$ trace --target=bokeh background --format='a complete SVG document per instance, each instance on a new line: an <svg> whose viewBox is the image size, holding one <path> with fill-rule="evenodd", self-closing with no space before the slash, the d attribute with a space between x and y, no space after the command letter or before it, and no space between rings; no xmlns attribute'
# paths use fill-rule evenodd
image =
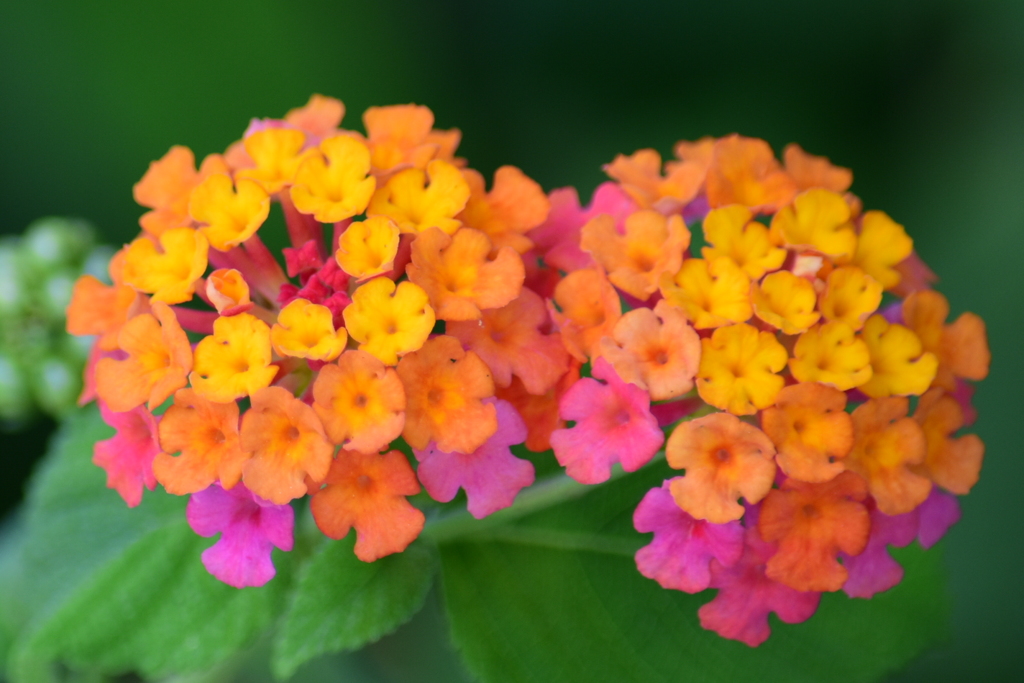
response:
<svg viewBox="0 0 1024 683"><path fill-rule="evenodd" d="M172 144L188 144L200 158L238 138L252 116L279 116L317 92L344 99L350 128L369 105L417 102L433 108L439 127L460 127L464 135L460 153L488 176L500 164L516 164L548 189L575 183L585 195L604 178L599 167L618 153L653 146L668 155L675 140L738 132L767 139L778 150L791 141L855 170L854 190L869 208L883 209L906 226L922 256L940 275L955 314L970 309L986 318L994 357L991 376L977 391L978 431L989 446L981 482L963 503L964 518L944 543L954 610L951 639L893 679L898 681L1005 680L1018 668L1024 621L1024 517L1020 510L1024 463L1020 448L1024 273L1024 3L864 0L843 4L819 0L619 2L600 0L521 0L511 3L460 0L347 2L175 0L60 2L0 2L0 233L20 232L34 217L51 214L83 216L98 225L105 240L118 245L134 237L141 208L132 203L131 186ZM4 515L18 504L26 477L54 425L40 421L28 433L3 437L0 501Z"/></svg>

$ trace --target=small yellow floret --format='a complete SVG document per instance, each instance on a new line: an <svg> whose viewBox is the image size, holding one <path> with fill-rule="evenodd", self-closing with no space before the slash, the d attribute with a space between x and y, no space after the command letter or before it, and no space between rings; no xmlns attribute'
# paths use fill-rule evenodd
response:
<svg viewBox="0 0 1024 683"><path fill-rule="evenodd" d="M368 215L385 215L395 221L402 233L418 233L435 226L449 235L453 234L462 223L454 218L465 206L470 195L470 188L458 168L444 161L435 159L428 164L425 172L417 168L408 169L395 174L385 186L376 190L367 209Z"/></svg>
<svg viewBox="0 0 1024 683"><path fill-rule="evenodd" d="M296 298L278 313L278 322L274 324L270 331L270 339L275 350L282 355L322 361L331 361L338 357L345 348L348 333L343 329L334 331L332 311L325 306L316 304L302 298Z"/></svg>
<svg viewBox="0 0 1024 683"><path fill-rule="evenodd" d="M154 241L146 237L140 237L127 246L124 252L122 279L124 283L138 290L152 295L152 300L173 304L185 302L192 298L196 283L206 270L209 243L201 233L191 228L175 228L162 233L158 239L162 251L158 251Z"/></svg>
<svg viewBox="0 0 1024 683"><path fill-rule="evenodd" d="M246 137L243 144L246 151L256 164L255 168L242 169L237 172L236 178L249 178L260 183L268 194L275 194L287 185L292 183L299 167L306 158L316 153L314 149L303 150L305 135L301 130L276 128L259 131Z"/></svg>
<svg viewBox="0 0 1024 683"><path fill-rule="evenodd" d="M341 235L335 257L339 265L343 271L359 280L364 280L392 269L399 245L400 230L395 223L385 216L373 216L362 222L353 222Z"/></svg>
<svg viewBox="0 0 1024 683"><path fill-rule="evenodd" d="M869 381L860 387L861 391L870 397L877 398L892 396L921 395L929 388L937 372L938 360L935 354L923 351L923 345L915 333L903 325L891 324L881 315L873 315L867 322L861 335L869 350L873 372Z"/></svg>
<svg viewBox="0 0 1024 683"><path fill-rule="evenodd" d="M434 327L435 316L425 291L411 282L403 282L397 286L389 278L379 277L362 285L353 293L352 302L343 312L346 327L351 337L360 343L359 348L375 356L387 365L396 365L399 356L420 349Z"/></svg>
<svg viewBox="0 0 1024 683"><path fill-rule="evenodd" d="M748 415L773 405L786 380L777 374L785 367L788 354L772 333L760 331L749 325L742 323L716 329L711 338L702 340L702 353L697 378L699 396L709 404L737 415Z"/></svg>
<svg viewBox="0 0 1024 683"><path fill-rule="evenodd" d="M339 135L323 141L319 147L321 154L313 154L306 159L299 168L290 191L293 203L300 212L314 215L317 221L325 223L334 223L359 214L365 210L376 186L376 179L370 175L370 152L365 144L351 136Z"/></svg>
<svg viewBox="0 0 1024 683"><path fill-rule="evenodd" d="M728 257L741 267L752 280L757 280L766 272L778 269L783 263L786 257L786 250L775 246L770 242L768 228L762 224L752 220L753 214L747 207L740 205L732 205L709 211L703 223L704 238L711 246L703 247L701 252L704 259L711 261L719 257Z"/></svg>
<svg viewBox="0 0 1024 683"><path fill-rule="evenodd" d="M913 241L906 233L904 227L894 221L882 211L868 211L863 216L856 249L852 263L861 268L878 281L887 291L899 285L901 276L894 266L910 256L913 249Z"/></svg>
<svg viewBox="0 0 1024 683"><path fill-rule="evenodd" d="M712 328L748 320L752 314L750 299L750 280L741 268L729 258L722 257L710 262L703 259L686 259L678 273L673 277L667 274L661 277L661 293L669 302L684 309L696 329Z"/></svg>
<svg viewBox="0 0 1024 683"><path fill-rule="evenodd" d="M754 313L758 318L788 335L803 333L818 321L821 315L815 310L817 295L811 282L788 271L779 271L767 275L760 284L754 283L751 288L751 300Z"/></svg>
<svg viewBox="0 0 1024 683"><path fill-rule="evenodd" d="M771 231L788 246L813 250L831 257L840 259L851 257L856 249L857 237L851 222L850 207L842 195L817 187L797 195L792 204L781 209L774 217L771 223Z"/></svg>
<svg viewBox="0 0 1024 683"><path fill-rule="evenodd" d="M872 371L869 351L864 341L856 337L853 329L841 320L816 326L800 336L793 350L794 357L788 363L794 378L801 382L819 382L844 391L862 385L870 379Z"/></svg>
<svg viewBox="0 0 1024 683"><path fill-rule="evenodd" d="M193 372L188 376L193 389L202 397L215 402L225 403L250 395L270 385L277 373L277 367L271 365L270 327L257 318L245 312L231 317L219 317L214 323L214 333L199 342L194 352Z"/></svg>
<svg viewBox="0 0 1024 683"><path fill-rule="evenodd" d="M227 251L248 239L258 230L269 214L270 198L261 185L253 180L239 179L234 188L229 175L218 173L209 176L192 191L189 203L189 212L193 219L202 224L199 229L209 241L212 247L220 251Z"/></svg>
<svg viewBox="0 0 1024 683"><path fill-rule="evenodd" d="M823 317L829 321L841 320L855 330L859 330L870 315L876 311L881 302L883 288L879 282L859 268L850 266L835 269L829 275L819 303L819 309Z"/></svg>

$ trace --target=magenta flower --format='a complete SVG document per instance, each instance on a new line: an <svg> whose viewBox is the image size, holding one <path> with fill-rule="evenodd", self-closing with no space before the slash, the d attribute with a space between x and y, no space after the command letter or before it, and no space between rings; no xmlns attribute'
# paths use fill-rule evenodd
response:
<svg viewBox="0 0 1024 683"><path fill-rule="evenodd" d="M773 611L785 623L795 624L809 619L817 609L821 593L799 591L767 578L765 574L765 564L775 551L775 545L761 540L754 528L746 530L744 551L738 562L727 568L712 560L710 587L720 589L715 598L700 608L698 614L702 628L714 631L723 637L740 641L752 647L758 646L770 636L768 614Z"/></svg>
<svg viewBox="0 0 1024 683"><path fill-rule="evenodd" d="M940 540L945 534L961 517L961 511L957 497L939 489L937 486L933 486L930 495L917 509L919 516L919 529L917 539L923 548L928 549Z"/></svg>
<svg viewBox="0 0 1024 683"><path fill-rule="evenodd" d="M701 520L696 520L676 504L669 490L671 479L658 488L650 489L634 512L634 527L641 533L654 533L654 540L636 553L636 564L641 574L657 581L663 587L694 593L708 589L711 580L710 565L712 558L727 567L736 563L742 555L744 542L744 530L738 521L716 524Z"/></svg>
<svg viewBox="0 0 1024 683"><path fill-rule="evenodd" d="M610 478L612 464L619 461L626 472L636 471L649 461L664 442L664 436L651 412L649 395L637 386L623 382L605 358L598 358L593 367L593 377L607 381L603 384L592 378L582 378L567 391L558 404L561 419L577 421L572 428L555 430L549 439L555 455L569 476L584 484L598 484Z"/></svg>
<svg viewBox="0 0 1024 683"><path fill-rule="evenodd" d="M849 575L842 589L851 597L867 598L896 586L902 580L904 573L903 567L888 554L888 546L903 547L911 543L918 534L919 514L917 509L904 514L893 516L885 515L875 508L870 513L870 535L865 549L857 556L851 556L840 552L840 557Z"/></svg>
<svg viewBox="0 0 1024 683"><path fill-rule="evenodd" d="M155 489L157 482L152 469L152 461L161 450L158 439L158 418L153 416L143 405L126 412L113 412L100 400L99 405L103 421L117 431L114 437L95 443L92 462L106 471L108 488L115 489L130 507L136 507L141 501L144 487L151 491Z"/></svg>
<svg viewBox="0 0 1024 683"><path fill-rule="evenodd" d="M220 539L202 553L202 561L208 572L222 582L237 588L265 585L276 573L271 557L273 546L288 552L293 548L294 511L289 505L276 505L251 493L242 482L225 491L218 483L191 495L187 508L188 523L197 534L206 537L221 533Z"/></svg>
<svg viewBox="0 0 1024 683"><path fill-rule="evenodd" d="M435 442L431 442L426 449L413 451L419 463L417 475L429 494L437 501L448 502L454 498L461 486L467 493L467 510L478 520L511 505L519 491L534 483L535 473L532 463L514 456L508 447L524 442L528 436L525 423L511 404L503 400L488 399L485 403L493 403L497 411L498 429L478 450L468 454L455 452L447 453L438 449Z"/></svg>

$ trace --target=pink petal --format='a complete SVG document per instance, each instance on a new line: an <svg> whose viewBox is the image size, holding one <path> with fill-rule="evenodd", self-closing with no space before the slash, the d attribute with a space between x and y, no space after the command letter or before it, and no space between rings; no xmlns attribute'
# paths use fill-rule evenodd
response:
<svg viewBox="0 0 1024 683"><path fill-rule="evenodd" d="M130 411L118 413L111 410L100 400L101 419L118 432L112 439L96 442L92 462L107 472L107 486L116 490L130 507L136 507L141 501L144 487L149 490L154 490L157 482L152 470L152 463L157 454L161 452L157 430L158 418L154 417L143 405Z"/></svg>
<svg viewBox="0 0 1024 683"><path fill-rule="evenodd" d="M904 573L902 566L889 555L887 546L903 547L911 543L918 533L919 514L917 509L907 513L895 516L888 516L875 509L871 511L871 529L867 547L858 555L852 557L844 553L839 553L843 564L848 572L848 578L842 589L851 597L860 598L869 598L878 593L894 587L902 580Z"/></svg>
<svg viewBox="0 0 1024 683"><path fill-rule="evenodd" d="M287 247L283 249L288 276L295 277L300 274L318 270L324 265L320 257L318 245L315 240L309 240L299 248Z"/></svg>
<svg viewBox="0 0 1024 683"><path fill-rule="evenodd" d="M723 566L731 566L741 558L744 542L744 531L738 520L721 525L695 519L678 507L669 491L670 479L660 487L649 490L634 513L634 527L641 533L654 533L654 540L636 553L636 563L641 574L657 581L663 587L694 593L707 589L711 581L710 564L713 557Z"/></svg>
<svg viewBox="0 0 1024 683"><path fill-rule="evenodd" d="M957 497L942 490L934 485L929 496L917 509L920 516L920 525L917 539L921 546L927 550L942 538L952 525L959 521L961 512Z"/></svg>

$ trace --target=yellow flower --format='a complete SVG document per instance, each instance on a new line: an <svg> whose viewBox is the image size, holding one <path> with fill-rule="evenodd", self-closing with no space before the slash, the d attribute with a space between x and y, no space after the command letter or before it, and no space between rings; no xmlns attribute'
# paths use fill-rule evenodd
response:
<svg viewBox="0 0 1024 683"><path fill-rule="evenodd" d="M673 277L665 273L661 280L661 292L669 302L684 309L696 329L712 328L748 320L752 313L750 301L750 279L731 259L722 257L710 262L702 259L686 259L678 273Z"/></svg>
<svg viewBox="0 0 1024 683"><path fill-rule="evenodd" d="M705 239L711 246L701 248L702 256L709 262L719 257L728 257L741 267L751 280L757 280L766 272L778 269L783 263L786 257L786 250L775 246L770 242L768 228L762 224L752 220L753 214L747 207L740 205L732 205L711 210L704 219L703 228Z"/></svg>
<svg viewBox="0 0 1024 683"><path fill-rule="evenodd" d="M192 191L189 206L189 212L193 219L202 224L199 228L215 250L226 251L242 243L255 234L269 214L270 198L259 183L252 180L239 179L233 188L230 176L219 173L209 176Z"/></svg>
<svg viewBox="0 0 1024 683"><path fill-rule="evenodd" d="M270 329L264 322L246 312L230 317L219 317L214 323L214 333L198 342L194 354L193 372L188 377L197 394L211 401L224 403L248 396L265 387L269 386L277 373L277 368L271 365Z"/></svg>
<svg viewBox="0 0 1024 683"><path fill-rule="evenodd" d="M399 230L395 223L385 216L374 216L362 222L353 222L341 235L335 259L343 271L359 280L364 280L391 270L399 247Z"/></svg>
<svg viewBox="0 0 1024 683"><path fill-rule="evenodd" d="M934 353L924 351L921 341L914 332L902 325L889 323L882 315L875 315L868 319L861 336L867 346L871 357L872 375L869 381L859 388L869 397L878 398L892 396L921 395L928 389L935 377L938 366L938 360Z"/></svg>
<svg viewBox="0 0 1024 683"><path fill-rule="evenodd" d="M138 290L152 295L152 300L172 304L181 303L192 299L196 282L206 270L209 244L206 238L199 232L191 228L175 228L164 232L159 236L160 253L152 240L142 236L129 244L124 253L123 282Z"/></svg>
<svg viewBox="0 0 1024 683"><path fill-rule="evenodd" d="M376 179L370 175L370 153L365 144L348 135L339 135L323 141L319 147L321 154L310 155L298 169L290 192L293 203L300 212L314 215L317 221L325 223L334 223L361 213L365 210L376 186Z"/></svg>
<svg viewBox="0 0 1024 683"><path fill-rule="evenodd" d="M275 350L282 355L322 361L331 361L338 357L344 349L347 341L347 332L343 329L334 331L332 311L325 306L316 304L302 298L297 298L287 305L278 315L278 322L274 324L270 331L270 340Z"/></svg>
<svg viewBox="0 0 1024 683"><path fill-rule="evenodd" d="M766 276L760 284L754 283L751 287L751 299L754 313L758 318L788 335L803 333L820 319L820 314L815 310L816 296L813 285L805 278L799 277L788 271L779 271Z"/></svg>
<svg viewBox="0 0 1024 683"><path fill-rule="evenodd" d="M300 130L281 128L258 131L246 137L243 143L245 150L255 163L255 168L246 168L238 171L235 178L248 178L259 182L268 194L275 194L287 185L291 184L299 167L304 160L316 152L312 149L303 150L306 135Z"/></svg>
<svg viewBox="0 0 1024 683"><path fill-rule="evenodd" d="M881 302L883 289L879 282L859 268L850 266L835 269L828 276L825 289L821 297L819 308L823 317L829 321L840 320L855 330L860 330L868 316L875 312Z"/></svg>
<svg viewBox="0 0 1024 683"><path fill-rule="evenodd" d="M799 194L791 204L778 211L771 223L771 231L788 246L816 251L834 258L852 257L856 247L857 237L850 219L850 208L843 196L825 189L815 188Z"/></svg>
<svg viewBox="0 0 1024 683"><path fill-rule="evenodd" d="M402 233L419 233L431 227L437 227L449 235L454 233L462 223L454 217L465 208L471 189L458 169L450 163L435 159L427 165L426 173L418 168L404 170L391 177L385 186L376 190L367 209L368 215L386 215L397 223Z"/></svg>
<svg viewBox="0 0 1024 683"><path fill-rule="evenodd" d="M396 365L399 356L420 349L434 327L435 317L425 290L410 282L403 282L397 286L389 278L379 277L362 285L353 293L352 302L343 312L346 327L350 336L360 343L359 348L373 355L387 365Z"/></svg>
<svg viewBox="0 0 1024 683"><path fill-rule="evenodd" d="M882 211L867 211L861 220L861 229L852 263L861 268L876 280L887 290L894 288L899 284L901 276L893 267L911 255L913 248L913 241L906 233L904 227L894 221Z"/></svg>
<svg viewBox="0 0 1024 683"><path fill-rule="evenodd" d="M853 329L841 320L815 326L800 336L794 348L794 357L788 363L794 377L801 382L820 382L844 391L862 385L870 379L872 371L869 351L864 341L856 337Z"/></svg>
<svg viewBox="0 0 1024 683"><path fill-rule="evenodd" d="M702 353L697 378L699 396L709 404L737 415L748 415L773 405L779 391L783 388L785 380L777 374L786 366L787 352L770 332L761 332L749 325L741 323L717 329L709 339L702 339Z"/></svg>

